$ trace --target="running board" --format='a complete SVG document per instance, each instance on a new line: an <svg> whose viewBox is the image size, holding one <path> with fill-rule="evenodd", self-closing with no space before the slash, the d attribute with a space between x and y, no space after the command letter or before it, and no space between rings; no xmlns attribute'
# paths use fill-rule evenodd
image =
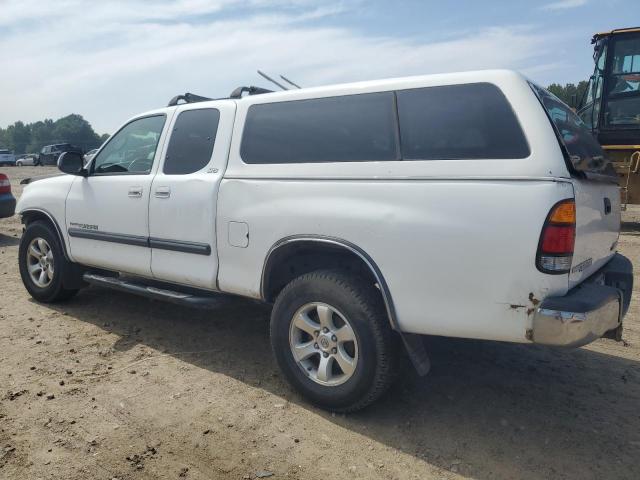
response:
<svg viewBox="0 0 640 480"><path fill-rule="evenodd" d="M187 293L143 284L132 281L87 272L83 276L84 281L90 284L115 290L135 294L149 298L178 304L192 307L208 309L218 307L229 300L226 296L212 293L212 294L205 293L201 294Z"/></svg>

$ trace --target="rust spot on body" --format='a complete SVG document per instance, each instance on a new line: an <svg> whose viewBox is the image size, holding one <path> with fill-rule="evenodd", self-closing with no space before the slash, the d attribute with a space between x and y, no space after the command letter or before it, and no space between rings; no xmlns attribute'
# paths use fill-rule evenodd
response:
<svg viewBox="0 0 640 480"><path fill-rule="evenodd" d="M538 305L541 302L537 299L536 299L532 291L529 295L529 300L533 305L534 307Z"/></svg>

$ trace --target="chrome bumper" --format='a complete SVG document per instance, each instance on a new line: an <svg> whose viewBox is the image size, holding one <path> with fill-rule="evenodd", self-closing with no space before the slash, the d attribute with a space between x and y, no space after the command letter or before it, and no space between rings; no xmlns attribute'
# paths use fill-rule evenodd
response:
<svg viewBox="0 0 640 480"><path fill-rule="evenodd" d="M603 336L620 339L622 328L622 320L629 307L633 284L633 268L631 262L624 256L617 254L605 266L584 282L561 297L547 297L535 311L530 339L535 343L556 346L578 347L589 343Z"/></svg>

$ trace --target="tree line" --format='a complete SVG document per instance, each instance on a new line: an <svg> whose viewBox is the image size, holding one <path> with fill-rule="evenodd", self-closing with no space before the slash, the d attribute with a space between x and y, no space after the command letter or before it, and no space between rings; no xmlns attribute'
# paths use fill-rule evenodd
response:
<svg viewBox="0 0 640 480"><path fill-rule="evenodd" d="M548 86L547 89L565 103L570 106L575 107L579 107L588 86L588 81L580 81L577 85L572 83L568 83L564 85L565 86L555 83Z"/></svg>
<svg viewBox="0 0 640 480"><path fill-rule="evenodd" d="M7 148L16 154L31 153L39 153L43 146L59 143L70 143L79 147L86 151L96 148L109 138L108 134L98 135L87 121L80 114L71 114L55 121L48 119L27 124L18 121L4 129L0 127L0 148ZM574 107L578 106L588 86L588 81L582 81L577 84L569 83L562 85L555 83L549 85L547 89L567 104Z"/></svg>
<svg viewBox="0 0 640 480"><path fill-rule="evenodd" d="M6 128L0 128L0 148L7 148L16 154L31 153L39 153L43 146L59 143L69 143L79 147L86 151L99 147L109 136L108 134L99 135L95 132L90 124L80 115L74 113L56 120L48 119L26 124L21 121L16 122Z"/></svg>

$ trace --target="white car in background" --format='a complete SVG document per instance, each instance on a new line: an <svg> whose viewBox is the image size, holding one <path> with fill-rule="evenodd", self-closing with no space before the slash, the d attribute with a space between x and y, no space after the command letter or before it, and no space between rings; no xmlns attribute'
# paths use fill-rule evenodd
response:
<svg viewBox="0 0 640 480"><path fill-rule="evenodd" d="M26 154L19 156L16 160L15 164L19 167L26 166L33 166L40 165L40 163L37 155L35 154Z"/></svg>

